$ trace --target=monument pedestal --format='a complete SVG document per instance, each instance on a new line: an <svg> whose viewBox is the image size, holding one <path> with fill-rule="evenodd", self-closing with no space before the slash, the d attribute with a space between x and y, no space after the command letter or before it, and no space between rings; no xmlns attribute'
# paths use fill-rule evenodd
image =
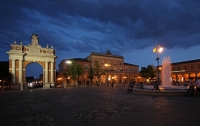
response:
<svg viewBox="0 0 200 126"><path fill-rule="evenodd" d="M50 83L45 83L44 88L45 89L50 89Z"/></svg>
<svg viewBox="0 0 200 126"><path fill-rule="evenodd" d="M20 90L20 85L18 84L12 84L11 86L10 84L10 89L13 90Z"/></svg>

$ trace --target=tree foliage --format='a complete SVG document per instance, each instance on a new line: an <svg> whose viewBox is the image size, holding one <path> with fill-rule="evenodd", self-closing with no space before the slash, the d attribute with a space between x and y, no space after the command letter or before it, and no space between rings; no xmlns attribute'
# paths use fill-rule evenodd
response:
<svg viewBox="0 0 200 126"><path fill-rule="evenodd" d="M0 65L0 80L3 80L0 82L5 83L11 83L12 79L12 75L13 74L9 73L9 62L1 62Z"/></svg>
<svg viewBox="0 0 200 126"><path fill-rule="evenodd" d="M97 61L95 61L94 66L93 70L94 68L94 75L96 78L100 78L102 76L100 75L105 75L105 72L104 71L99 64L99 62Z"/></svg>
<svg viewBox="0 0 200 126"><path fill-rule="evenodd" d="M157 70L156 70L155 66L151 65L146 66L148 67L141 67L141 69L139 73L140 73L140 77L141 75L143 78L147 78L154 79L152 78L156 77Z"/></svg>
<svg viewBox="0 0 200 126"><path fill-rule="evenodd" d="M63 75L63 76L67 78L67 77L71 77L69 78L76 80L76 78L79 82L79 78L81 74L82 75L84 71L83 70L82 66L76 62L74 61L72 61L72 63L67 65L67 67L64 72Z"/></svg>
<svg viewBox="0 0 200 126"><path fill-rule="evenodd" d="M12 79L12 74L7 72L6 73L0 72L0 80L4 80L5 83L11 83Z"/></svg>
<svg viewBox="0 0 200 126"><path fill-rule="evenodd" d="M94 78L94 70L92 66L90 65L88 73L88 77L90 80L91 83Z"/></svg>

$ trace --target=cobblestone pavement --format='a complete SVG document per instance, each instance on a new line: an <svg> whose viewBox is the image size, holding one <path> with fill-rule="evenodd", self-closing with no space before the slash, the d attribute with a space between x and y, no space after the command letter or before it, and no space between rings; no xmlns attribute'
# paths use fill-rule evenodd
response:
<svg viewBox="0 0 200 126"><path fill-rule="evenodd" d="M121 85L116 85L113 88L108 86L103 85L99 86L85 87L87 86L65 88L53 89L32 89L20 91L18 90L0 91L0 126L79 126L83 125L94 126L121 126L123 125L130 126L196 126L200 124L200 97L170 96L172 97L157 96L135 95L126 92L126 88Z"/></svg>

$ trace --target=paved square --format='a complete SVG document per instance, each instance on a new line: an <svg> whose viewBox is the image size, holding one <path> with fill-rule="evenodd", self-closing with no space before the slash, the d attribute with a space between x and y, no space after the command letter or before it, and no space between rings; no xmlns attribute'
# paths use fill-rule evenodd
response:
<svg viewBox="0 0 200 126"><path fill-rule="evenodd" d="M86 125L93 126L123 126L151 126L149 125L158 126L196 126L200 124L200 97L170 96L172 97L157 96L135 95L126 92L126 88L121 85L116 85L113 87L102 85L97 87L98 86L87 87L87 86L63 88L53 89L31 89L22 91L16 90L4 91L0 91L0 126L19 126L17 125L24 126L72 126Z"/></svg>

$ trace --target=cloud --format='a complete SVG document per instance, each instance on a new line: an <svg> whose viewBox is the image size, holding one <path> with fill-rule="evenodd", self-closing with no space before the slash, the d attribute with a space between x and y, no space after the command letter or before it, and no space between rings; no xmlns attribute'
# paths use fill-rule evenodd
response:
<svg viewBox="0 0 200 126"><path fill-rule="evenodd" d="M103 52L109 49L117 54L121 54L122 52L126 52L148 48L156 44L161 44L167 48L171 49L176 48L187 48L200 45L200 22L200 1L195 1L179 0L175 1L157 0L146 0L142 1L128 0L101 0L97 1L85 0L74 1L76 0L52 1L46 0L40 1L22 0L20 1L0 1L0 5L1 9L0 14L4 17L0 21L0 34L1 43L0 48L7 47L16 40L18 42L22 41L26 44L30 44L30 37L32 33L37 33L40 39L39 43L44 47L48 44L53 46L60 51L67 51L90 52L94 51Z"/></svg>

